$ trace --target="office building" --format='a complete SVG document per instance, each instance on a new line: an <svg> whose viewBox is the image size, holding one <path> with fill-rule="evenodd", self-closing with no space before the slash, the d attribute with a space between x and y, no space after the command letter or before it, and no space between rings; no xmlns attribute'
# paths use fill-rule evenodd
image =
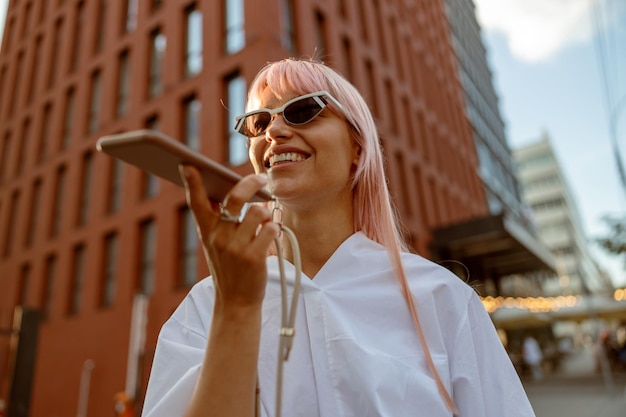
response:
<svg viewBox="0 0 626 417"><path fill-rule="evenodd" d="M471 124L471 134L478 158L479 174L490 214L485 217L447 226L436 231L435 245L443 256L462 261L472 271L481 271L479 279L487 285L482 294L498 295L507 287L506 280L554 268L554 261L549 251L537 237L527 209L521 200L515 167L505 133L505 127L500 113L498 99L493 85L492 74L487 61L487 53L481 35L473 0L445 0L445 7L451 33L451 40L457 61L458 76L463 88L466 115ZM535 281L522 278L524 288ZM505 295L529 295L509 293Z"/></svg>
<svg viewBox="0 0 626 417"><path fill-rule="evenodd" d="M523 191L523 198L531 208L537 225L539 237L553 253L556 260L556 274L546 277L541 284L546 295L582 295L594 293L608 295L612 294L612 284L606 273L599 268L590 252L590 247L584 231L576 201L552 146L548 134L544 133L540 139L514 150L514 157L518 167Z"/></svg>

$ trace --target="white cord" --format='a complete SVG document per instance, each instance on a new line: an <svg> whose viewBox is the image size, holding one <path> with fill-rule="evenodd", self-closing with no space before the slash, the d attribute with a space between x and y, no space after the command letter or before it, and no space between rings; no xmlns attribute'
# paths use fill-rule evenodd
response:
<svg viewBox="0 0 626 417"><path fill-rule="evenodd" d="M284 362L288 360L289 355L295 333L295 319L301 284L301 259L299 247L297 239L294 233L279 220L281 234L285 235L291 247L294 259L295 275L292 297L290 305L288 305L287 282L284 267L284 260L280 236L275 239L279 268L281 288L281 326L279 330L279 344L277 366L275 417L281 417L282 399L283 369ZM260 390L258 378L255 399L255 416L260 417ZM274 211L282 214L277 202Z"/></svg>

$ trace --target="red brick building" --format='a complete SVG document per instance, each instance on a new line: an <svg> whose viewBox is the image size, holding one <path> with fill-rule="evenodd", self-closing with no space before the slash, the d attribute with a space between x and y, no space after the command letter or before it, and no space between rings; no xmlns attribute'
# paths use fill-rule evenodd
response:
<svg viewBox="0 0 626 417"><path fill-rule="evenodd" d="M370 0L166 0L10 0L0 58L0 329L11 329L17 306L40 313L38 337L32 360L18 359L7 330L0 335L0 398L15 408L20 402L33 417L72 415L112 416L115 394L126 390L141 402L159 328L194 282L207 274L181 189L97 153L94 144L102 135L149 127L177 138L241 172L249 171L241 139L229 132L233 116L242 110L246 85L265 62L289 56L319 56L348 77L364 93L378 122L386 153L391 188L415 249L428 257L432 229L488 214L469 124L466 118L442 1ZM130 354L133 301L139 293L147 300L145 342L137 338Z"/></svg>

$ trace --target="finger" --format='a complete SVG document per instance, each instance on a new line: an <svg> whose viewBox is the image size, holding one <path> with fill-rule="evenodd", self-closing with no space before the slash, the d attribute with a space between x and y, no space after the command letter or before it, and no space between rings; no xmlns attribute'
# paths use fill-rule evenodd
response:
<svg viewBox="0 0 626 417"><path fill-rule="evenodd" d="M206 236L210 226L209 221L218 217L215 208L209 200L205 190L200 173L194 166L180 164L179 169L185 186L187 203L193 214L196 220L201 236Z"/></svg>
<svg viewBox="0 0 626 417"><path fill-rule="evenodd" d="M222 204L231 214L236 215L240 213L243 208L244 204L248 202L254 195L257 192L267 184L267 176L263 174L251 174L246 176L235 185L229 192L222 203Z"/></svg>
<svg viewBox="0 0 626 417"><path fill-rule="evenodd" d="M247 210L244 218L239 227L239 233L232 238L237 240L241 243L246 244L251 242L256 236L258 227L263 224L272 220L272 212L269 208L256 204L251 204Z"/></svg>
<svg viewBox="0 0 626 417"><path fill-rule="evenodd" d="M271 222L265 222L259 229L254 240L253 241L250 246L250 249L256 251L266 254L270 246L273 242L276 237L280 234L280 227L277 223Z"/></svg>

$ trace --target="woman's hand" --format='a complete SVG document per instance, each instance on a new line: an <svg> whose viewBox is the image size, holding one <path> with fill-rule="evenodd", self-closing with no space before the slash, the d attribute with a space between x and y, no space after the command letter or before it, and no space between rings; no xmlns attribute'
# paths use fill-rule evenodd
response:
<svg viewBox="0 0 626 417"><path fill-rule="evenodd" d="M259 205L250 205L241 223L221 219L219 205L210 201L207 196L199 171L192 166L187 165L180 168L186 190L187 202L195 218L197 227L215 284L216 292L216 303L226 307L252 307L260 305L264 296L267 278L266 257L270 246L280 230L278 224L272 222L272 213L269 208ZM253 174L245 177L231 189L223 204L228 213L238 216L248 200L267 183L267 177Z"/></svg>

